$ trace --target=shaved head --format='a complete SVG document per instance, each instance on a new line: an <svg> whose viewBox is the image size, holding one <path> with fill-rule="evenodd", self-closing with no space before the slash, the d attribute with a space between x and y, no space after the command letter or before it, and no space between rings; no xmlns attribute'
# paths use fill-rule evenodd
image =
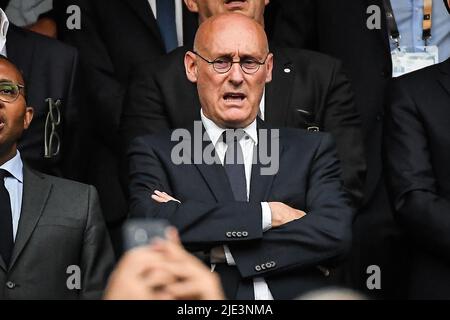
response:
<svg viewBox="0 0 450 320"><path fill-rule="evenodd" d="M227 13L214 16L208 19L198 27L194 43L194 50L204 50L208 47L218 45L220 47L224 37L235 39L236 43L244 36L249 40L254 41L267 52L269 51L268 41L263 26L247 16L237 13ZM227 42L226 45L230 45Z"/></svg>
<svg viewBox="0 0 450 320"><path fill-rule="evenodd" d="M185 58L186 73L189 80L197 84L198 93L202 109L205 116L220 126L226 128L244 128L253 122L256 118L259 110L259 106L264 90L265 84L272 80L273 56L269 51L268 41L262 25L250 18L240 13L226 13L213 16L201 24L197 32L194 44L194 52L187 52ZM229 62L230 69L221 72L215 69L214 61ZM245 68L249 65L255 66L252 71Z"/></svg>

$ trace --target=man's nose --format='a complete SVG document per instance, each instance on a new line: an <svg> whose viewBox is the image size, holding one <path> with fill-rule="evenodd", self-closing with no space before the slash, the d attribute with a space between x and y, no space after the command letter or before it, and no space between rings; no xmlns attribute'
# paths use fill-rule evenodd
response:
<svg viewBox="0 0 450 320"><path fill-rule="evenodd" d="M244 73L239 63L234 63L231 68L229 72L229 81L235 86L239 86L244 80Z"/></svg>

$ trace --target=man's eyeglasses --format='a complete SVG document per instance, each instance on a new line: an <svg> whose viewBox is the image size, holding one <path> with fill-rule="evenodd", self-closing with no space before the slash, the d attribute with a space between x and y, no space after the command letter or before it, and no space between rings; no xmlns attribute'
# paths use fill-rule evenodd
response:
<svg viewBox="0 0 450 320"><path fill-rule="evenodd" d="M0 100L4 102L11 103L17 100L17 99L21 92L25 87L23 85L12 83L14 82L6 81L0 81Z"/></svg>
<svg viewBox="0 0 450 320"><path fill-rule="evenodd" d="M220 74L227 73L231 68L233 64L238 63L244 73L249 74L255 74L259 70L261 65L264 65L269 55L269 52L263 62L261 62L253 58L245 58L238 61L234 61L229 57L221 57L214 60L210 61L205 58L198 53L194 51L193 53L209 64L211 64L216 72Z"/></svg>
<svg viewBox="0 0 450 320"><path fill-rule="evenodd" d="M52 98L45 99L48 104L48 108L49 108L45 123L45 133L44 158L52 158L58 156L60 151L60 144L61 144L59 135L56 129L61 123L61 114L60 109L61 101L59 100L54 101Z"/></svg>

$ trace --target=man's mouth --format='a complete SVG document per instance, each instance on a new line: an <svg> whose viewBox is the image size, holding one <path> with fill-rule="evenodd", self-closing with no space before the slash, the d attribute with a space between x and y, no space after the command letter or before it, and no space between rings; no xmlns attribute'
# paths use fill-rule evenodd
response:
<svg viewBox="0 0 450 320"><path fill-rule="evenodd" d="M227 102L239 102L239 103L245 100L246 99L246 95L242 93L235 93L229 92L231 93L225 93L223 97L223 99Z"/></svg>
<svg viewBox="0 0 450 320"><path fill-rule="evenodd" d="M233 9L239 9L248 1L244 0L225 0L224 2L227 8L232 10Z"/></svg>

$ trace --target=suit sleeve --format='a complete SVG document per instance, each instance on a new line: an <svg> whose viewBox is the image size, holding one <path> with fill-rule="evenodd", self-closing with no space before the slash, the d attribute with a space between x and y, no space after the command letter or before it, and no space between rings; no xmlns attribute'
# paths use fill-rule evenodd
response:
<svg viewBox="0 0 450 320"><path fill-rule="evenodd" d="M90 80L86 87L89 94L90 99L89 103L92 108L91 117L94 116L97 120L96 124L103 139L113 150L118 150L118 131L126 87L116 80L114 67L107 49L101 38L100 31L97 25L100 21L97 15L97 10L101 10L99 1L87 0L59 0L60 4L58 6L65 8L71 5L76 5L80 7L81 11L81 29L68 30L67 28L61 29L60 37L66 42L78 48L83 68L83 77Z"/></svg>
<svg viewBox="0 0 450 320"><path fill-rule="evenodd" d="M115 260L111 242L102 215L98 195L94 187L89 186L88 197L88 209L87 220L84 235L83 247L81 255L81 267L82 279L81 299L100 299L107 282L109 275L113 268Z"/></svg>
<svg viewBox="0 0 450 320"><path fill-rule="evenodd" d="M126 105L123 110L120 130L123 148L126 150L134 138L142 135L155 133L170 128L165 109L164 99L161 95L161 91L155 79L155 72L164 72L154 67L156 65L153 61L137 65L133 73L126 95Z"/></svg>
<svg viewBox="0 0 450 320"><path fill-rule="evenodd" d="M342 168L342 175L345 189L351 196L355 207L359 207L362 203L364 195L363 190L365 181L366 169L366 164L364 148L363 135L361 129L361 120L354 103L354 97L350 82L342 69L340 62L336 62L333 69L332 80L328 93L325 111L326 110L324 122L325 131L331 133L335 139Z"/></svg>
<svg viewBox="0 0 450 320"><path fill-rule="evenodd" d="M329 262L345 255L349 248L351 240L351 229L353 214L347 194L343 191L341 182L339 161L336 156L335 147L329 135L325 135L316 153L310 172L310 180L306 198L307 203L306 208L297 208L305 211L307 216L264 233L262 240L245 246L237 244L230 247L237 266L243 277L265 277L278 272L296 268L305 268Z"/></svg>
<svg viewBox="0 0 450 320"><path fill-rule="evenodd" d="M412 94L415 88L404 85L403 80L394 80L389 91L389 101L387 111L385 137L385 155L387 175L391 198L395 207L396 217L415 244L436 255L450 260L450 202L441 195L434 174L426 129L421 121L421 117Z"/></svg>
<svg viewBox="0 0 450 320"><path fill-rule="evenodd" d="M70 76L70 80L68 85L67 92L63 107L65 110L64 114L63 139L63 156L62 165L64 176L70 179L80 181L83 179L83 173L86 166L85 141L87 141L85 134L88 130L84 120L89 117L84 108L85 97L82 95L80 73L79 66L78 53L74 50L72 57Z"/></svg>
<svg viewBox="0 0 450 320"><path fill-rule="evenodd" d="M165 203L158 203L150 198L155 190L163 191L177 198L177 194L173 192L170 179L165 168L166 163L160 160L156 145L151 143L151 137L139 137L133 141L129 153L130 183L130 213L133 218L153 218L166 219L179 230L183 244L192 250L208 250L215 246L228 243L258 239L262 237L262 211L260 203L249 203L237 202L215 203L181 199L182 204L172 201ZM195 192L195 180L191 191ZM149 138L150 144L145 140ZM240 236L236 236L238 231Z"/></svg>

